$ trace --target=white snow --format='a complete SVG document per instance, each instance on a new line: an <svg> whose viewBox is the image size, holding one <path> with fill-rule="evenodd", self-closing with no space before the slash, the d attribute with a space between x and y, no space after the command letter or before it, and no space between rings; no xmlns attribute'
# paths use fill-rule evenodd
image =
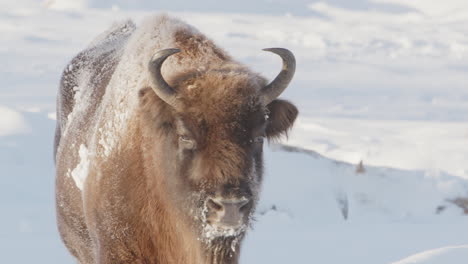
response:
<svg viewBox="0 0 468 264"><path fill-rule="evenodd" d="M89 162L90 164L89 155L90 155L85 145L81 144L79 148L78 154L80 159L80 161L76 167L71 171L69 175L72 177L77 187L82 191L83 191L83 187L89 171Z"/></svg>
<svg viewBox="0 0 468 264"><path fill-rule="evenodd" d="M203 231L204 237L201 239L207 241L208 243L214 239L218 237L229 237L236 236L242 232L246 230L247 226L243 225L237 228L219 228L215 226L209 225L211 224L206 224L204 227Z"/></svg>
<svg viewBox="0 0 468 264"><path fill-rule="evenodd" d="M393 262L392 264L416 264L420 263L431 264L464 264L468 258L468 245L464 245L460 246L452 246L429 250L419 253L409 257L397 262Z"/></svg>
<svg viewBox="0 0 468 264"><path fill-rule="evenodd" d="M287 261L313 263L321 262L332 263L390 263L409 255L432 248L436 248L446 244L465 244L468 231L464 228L467 219L462 215L462 210L446 200L468 191L468 181L461 178L448 175L428 175L423 171L412 171L366 166L366 172L362 174L356 173L356 167L352 164L333 161L311 151L285 152L275 148L266 151L267 169L254 232L248 233L243 249L242 263L282 263ZM348 215L346 221L342 214L343 206L339 201L346 201L348 208ZM436 213L439 206L446 208L441 213ZM271 250L277 248L282 250Z"/></svg>
<svg viewBox="0 0 468 264"><path fill-rule="evenodd" d="M468 2L461 0L368 0L350 1L338 0L252 1L240 0L235 3L201 0L196 2L139 0L135 1L55 0L41 1L4 1L0 8L0 147L0 205L5 216L0 218L0 246L4 263L75 263L57 236L54 211L54 166L52 156L56 94L61 72L76 53L89 45L94 45L111 25L132 18L139 26L150 13L168 10L206 34L240 61L271 79L281 68L280 59L261 51L262 48L279 46L291 49L296 55L298 64L295 78L282 97L295 102L300 109L300 117L286 144L314 151L285 152L275 147L265 149L266 173L255 223L242 246L241 263L266 263L455 264L467 262L468 241L467 216L451 200L468 197L468 87ZM128 53L116 73L123 82L111 81L114 99L129 96L128 87L144 85L145 79L135 79L135 72L144 71L144 65L138 65L139 59L152 56L151 46L130 41L128 47L142 53ZM107 124L115 131L122 130L132 105L119 105L107 102ZM83 185L89 163L88 156L96 150L83 145L79 149L80 164L70 172L78 187ZM106 154L118 141L118 133L102 134L97 130L102 155ZM81 109L91 102L81 86L77 86ZM356 173L356 165L362 160L366 173Z"/></svg>
<svg viewBox="0 0 468 264"><path fill-rule="evenodd" d="M56 112L51 112L47 114L47 117L52 120L56 120L57 119L56 114Z"/></svg>
<svg viewBox="0 0 468 264"><path fill-rule="evenodd" d="M468 163L464 162L468 159L468 149L457 149L459 145L468 143L468 124L464 122L440 122L396 120L369 120L354 118L316 118L304 117L299 119L289 141L290 144L304 147L315 150L331 158L356 164L363 160L365 165L388 166L398 168L414 170L427 170L431 173L439 173L443 171L468 179Z"/></svg>
<svg viewBox="0 0 468 264"><path fill-rule="evenodd" d="M27 132L29 129L22 115L18 112L14 110L0 105L0 137L14 134L23 133Z"/></svg>
<svg viewBox="0 0 468 264"><path fill-rule="evenodd" d="M88 1L84 0L46 0L42 3L45 7L57 10L78 10L83 9L87 7Z"/></svg>
<svg viewBox="0 0 468 264"><path fill-rule="evenodd" d="M455 20L460 19L459 15L468 15L468 2L461 0L450 0L442 2L435 0L414 0L410 1L400 0L370 0L376 2L387 3L398 4L406 6L413 8L422 13L429 16L436 17L443 17L447 20Z"/></svg>

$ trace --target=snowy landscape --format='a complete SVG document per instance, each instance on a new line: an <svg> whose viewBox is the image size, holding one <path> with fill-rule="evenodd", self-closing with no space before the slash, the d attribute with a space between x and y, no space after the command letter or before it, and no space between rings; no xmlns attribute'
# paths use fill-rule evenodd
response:
<svg viewBox="0 0 468 264"><path fill-rule="evenodd" d="M55 99L61 72L73 56L114 23L131 18L137 23L152 13L166 12L195 26L240 61L271 80L280 70L280 59L260 50L269 47L285 47L294 52L297 59L297 70L293 82L281 97L295 102L300 111L299 119L288 138L265 147L266 174L254 227L248 234L242 248L241 263L466 264L468 260L468 108L468 2L464 0L323 0L271 0L226 2L210 0L193 1L105 0L30 0L12 1L0 0L0 7L0 127L0 209L0 251L3 263L76 263L61 243L55 224L53 142L55 123Z"/></svg>

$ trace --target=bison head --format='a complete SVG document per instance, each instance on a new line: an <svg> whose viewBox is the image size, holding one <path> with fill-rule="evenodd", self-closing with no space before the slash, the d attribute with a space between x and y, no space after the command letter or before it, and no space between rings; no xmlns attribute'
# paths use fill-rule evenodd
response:
<svg viewBox="0 0 468 264"><path fill-rule="evenodd" d="M234 244L241 239L248 226L258 198L263 168L262 151L264 139L273 139L285 134L291 127L298 113L297 108L287 101L276 99L288 85L294 75L295 61L293 54L285 49L274 48L265 50L278 54L283 60L283 70L269 85L263 78L237 63L227 62L217 67L180 73L165 80L161 73L161 67L166 59L173 54L178 53L179 49L166 49L155 54L149 65L151 80L151 87L140 90L140 102L144 123L147 146L145 150L147 154L147 172L155 187L155 195L170 204L178 218L196 231L197 238L209 246L223 245L230 249L235 249ZM185 55L180 52L176 57Z"/></svg>

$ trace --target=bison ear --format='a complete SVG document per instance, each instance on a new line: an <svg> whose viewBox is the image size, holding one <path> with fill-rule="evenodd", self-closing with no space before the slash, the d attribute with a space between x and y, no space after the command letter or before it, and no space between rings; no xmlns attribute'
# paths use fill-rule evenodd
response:
<svg viewBox="0 0 468 264"><path fill-rule="evenodd" d="M268 116L269 116L267 125L266 130L266 136L269 140L273 139L277 139L283 135L287 135L288 130L290 130L298 114L298 110L295 105L285 100L276 99L266 106L269 112Z"/></svg>

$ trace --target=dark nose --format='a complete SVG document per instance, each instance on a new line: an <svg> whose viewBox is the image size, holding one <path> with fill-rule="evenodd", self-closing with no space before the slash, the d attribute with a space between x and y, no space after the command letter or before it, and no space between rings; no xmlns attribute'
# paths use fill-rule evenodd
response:
<svg viewBox="0 0 468 264"><path fill-rule="evenodd" d="M244 211L243 213L243 208L248 204L249 200L244 198L245 199L231 199L213 198L209 198L207 203L209 208L216 216L214 220L217 225L221 225L227 227L237 227L241 225L243 221Z"/></svg>

